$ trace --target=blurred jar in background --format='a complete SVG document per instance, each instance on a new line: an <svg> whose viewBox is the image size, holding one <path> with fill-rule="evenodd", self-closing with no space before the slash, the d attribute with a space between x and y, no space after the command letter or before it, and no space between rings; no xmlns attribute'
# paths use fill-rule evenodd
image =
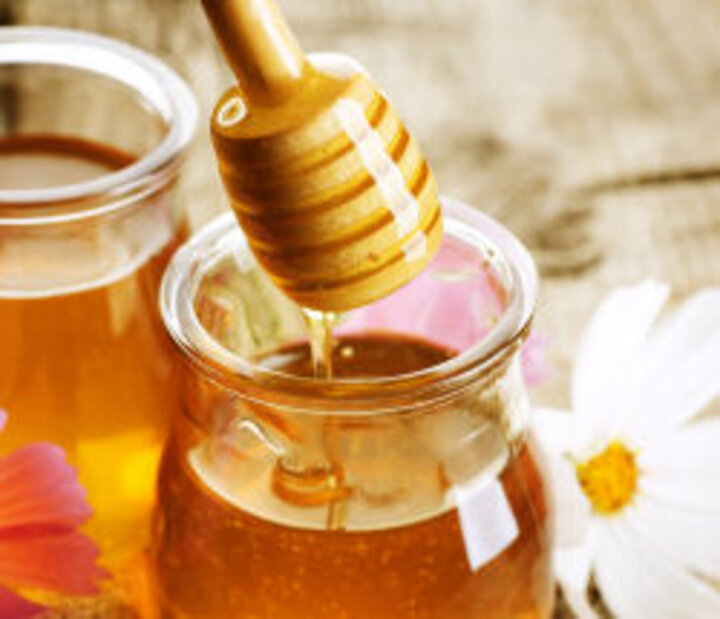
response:
<svg viewBox="0 0 720 619"><path fill-rule="evenodd" d="M100 546L102 564L111 569L114 580L107 585L107 600L67 601L69 608L80 605L100 614L113 606L116 594L133 605L142 583L157 465L169 415L174 410L174 381L157 306L157 292L165 264L186 233L185 217L174 201L173 190L186 147L194 132L198 110L190 90L174 72L152 56L117 41L75 31L40 28L0 28L0 406L10 417L0 440L0 453L43 440L63 448L87 492L93 515L85 529Z"/></svg>

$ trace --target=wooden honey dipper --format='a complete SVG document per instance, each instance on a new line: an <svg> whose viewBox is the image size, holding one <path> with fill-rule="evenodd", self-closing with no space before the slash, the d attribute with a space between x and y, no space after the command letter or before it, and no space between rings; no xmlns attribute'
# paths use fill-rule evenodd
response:
<svg viewBox="0 0 720 619"><path fill-rule="evenodd" d="M335 54L304 55L273 0L203 0L204 8L239 84L221 98L212 114L212 134L221 174L235 213L261 266L284 292L303 307L324 311L345 311L382 298L413 279L432 258L442 239L442 216L434 176L419 147L389 103L362 68L349 57Z"/></svg>

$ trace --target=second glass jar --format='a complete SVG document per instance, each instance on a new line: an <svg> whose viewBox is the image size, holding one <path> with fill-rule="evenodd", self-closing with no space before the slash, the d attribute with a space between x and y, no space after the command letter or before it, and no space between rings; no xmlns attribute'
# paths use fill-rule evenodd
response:
<svg viewBox="0 0 720 619"><path fill-rule="evenodd" d="M200 232L174 259L163 283L162 306L166 325L175 341L182 375L184 414L176 418L162 464L155 536L156 584L167 616L208 618L242 617L362 619L389 617L440 619L550 617L553 605L553 581L550 563L550 517L542 477L526 433L529 413L519 353L532 316L536 285L534 266L524 249L506 230L466 206L446 202L446 237L437 258L419 278L387 299L335 319L332 381L315 376L302 312L278 292L257 267L231 215L221 218Z"/></svg>

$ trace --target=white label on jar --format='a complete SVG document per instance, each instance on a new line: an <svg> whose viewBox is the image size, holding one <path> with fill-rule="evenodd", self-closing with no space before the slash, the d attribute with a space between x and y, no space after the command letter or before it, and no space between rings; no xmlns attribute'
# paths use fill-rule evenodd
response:
<svg viewBox="0 0 720 619"><path fill-rule="evenodd" d="M458 510L467 557L472 570L476 571L491 561L512 544L519 535L518 525L502 485L496 478L488 482L487 476L481 476L471 482L453 488L453 497Z"/></svg>

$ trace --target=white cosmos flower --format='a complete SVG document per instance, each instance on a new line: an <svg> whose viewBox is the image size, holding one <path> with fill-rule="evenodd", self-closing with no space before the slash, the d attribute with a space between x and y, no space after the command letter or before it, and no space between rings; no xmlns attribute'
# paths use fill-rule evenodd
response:
<svg viewBox="0 0 720 619"><path fill-rule="evenodd" d="M596 617L586 598L592 576L607 607L621 619L720 619L720 415L711 414L720 394L720 289L699 293L662 320L658 317L668 298L668 288L652 281L616 291L603 303L591 321L579 351L572 382L572 412L537 410L534 421L536 434L548 457L557 513L556 573L570 605L579 617Z"/></svg>

